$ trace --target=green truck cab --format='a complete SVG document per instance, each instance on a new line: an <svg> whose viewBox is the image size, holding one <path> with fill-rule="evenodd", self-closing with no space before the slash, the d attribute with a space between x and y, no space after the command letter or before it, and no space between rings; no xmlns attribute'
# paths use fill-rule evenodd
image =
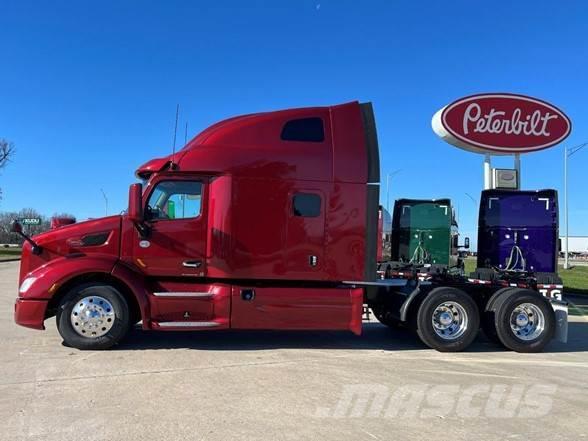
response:
<svg viewBox="0 0 588 441"><path fill-rule="evenodd" d="M450 199L419 200L415 199L398 199L395 203L393 212L391 242L391 261L417 265L437 265L452 269L462 270L464 265L458 251L458 229Z"/></svg>

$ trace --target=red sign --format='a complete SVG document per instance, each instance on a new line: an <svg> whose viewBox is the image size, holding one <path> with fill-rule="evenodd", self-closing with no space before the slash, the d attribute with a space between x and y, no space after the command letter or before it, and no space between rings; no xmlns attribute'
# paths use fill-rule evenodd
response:
<svg viewBox="0 0 588 441"><path fill-rule="evenodd" d="M474 95L460 99L445 107L435 114L432 121L433 130L444 140L461 148L479 153L506 154L525 153L544 149L557 144L565 139L571 131L571 121L560 109L546 102L523 95L497 93Z"/></svg>

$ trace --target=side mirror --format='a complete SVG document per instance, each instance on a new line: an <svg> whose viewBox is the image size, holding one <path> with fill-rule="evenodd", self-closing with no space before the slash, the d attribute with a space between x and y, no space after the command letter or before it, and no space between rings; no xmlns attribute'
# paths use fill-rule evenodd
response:
<svg viewBox="0 0 588 441"><path fill-rule="evenodd" d="M13 220L10 225L10 231L11 233L15 233L21 235L23 231L22 225L16 220Z"/></svg>
<svg viewBox="0 0 588 441"><path fill-rule="evenodd" d="M469 249L470 247L470 241L469 237L466 237L464 241L464 247L465 249Z"/></svg>
<svg viewBox="0 0 588 441"><path fill-rule="evenodd" d="M130 220L136 223L139 223L143 221L142 194L142 185L139 183L135 183L130 186L129 191L128 216Z"/></svg>
<svg viewBox="0 0 588 441"><path fill-rule="evenodd" d="M36 255L40 255L42 253L42 249L36 242L23 232L22 225L17 220L13 220L10 225L10 232L17 234L30 244L32 249L32 253Z"/></svg>

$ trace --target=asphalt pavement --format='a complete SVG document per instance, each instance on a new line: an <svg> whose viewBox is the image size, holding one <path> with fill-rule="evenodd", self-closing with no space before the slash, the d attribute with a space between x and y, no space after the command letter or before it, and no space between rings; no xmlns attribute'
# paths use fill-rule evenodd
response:
<svg viewBox="0 0 588 441"><path fill-rule="evenodd" d="M569 343L552 343L542 354L517 354L490 343L481 336L467 352L444 354L425 348L415 336L405 331L393 331L375 322L365 322L363 336L334 332L224 332L172 333L135 331L115 349L101 352L83 352L63 346L53 318L46 322L47 331L35 331L14 325L13 306L17 290L18 262L0 263L0 440L222 440L463 440L502 440L507 439L566 440L588 439L588 317L571 317ZM573 298L574 303L587 303L581 298Z"/></svg>

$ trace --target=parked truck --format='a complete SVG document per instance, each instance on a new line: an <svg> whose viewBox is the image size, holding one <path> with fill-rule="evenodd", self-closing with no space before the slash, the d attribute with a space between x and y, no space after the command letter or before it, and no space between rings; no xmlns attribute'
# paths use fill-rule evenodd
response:
<svg viewBox="0 0 588 441"><path fill-rule="evenodd" d="M523 352L540 350L549 342L548 333L553 333L561 342L567 339L567 305L562 301L563 283L557 274L558 222L557 194L555 190L522 191L502 190L486 190L481 193L478 224L478 243L477 266L474 272L467 276L449 265L433 263L432 254L417 233L430 223L433 215L419 216L404 223L411 225L412 243L403 247L414 251L412 260L401 259L379 262L379 273L382 278L400 280L417 280L430 283L434 287L450 287L467 292L479 304L481 328L490 339L511 349ZM371 307L380 322L392 327L409 326L418 329L413 317L405 312L413 294L417 299L420 294L412 293L405 298L390 295L386 292ZM402 237L403 228L404 202L399 201L395 210L393 237ZM461 333L461 327L455 324L440 331L449 335ZM538 293L546 299L539 303L525 302L512 306L523 298L539 298ZM454 250L442 248L446 254L439 254L438 260L447 258ZM457 247L457 232L451 231L452 247ZM462 317L463 311L456 307L452 314ZM401 246L394 246L394 239L392 249L403 250L402 241L395 240ZM553 319L556 329L546 331L550 326ZM431 201L430 210L440 207ZM464 248L469 247L469 238L465 239ZM418 259L413 256L424 256L429 259ZM432 233L429 238L433 241Z"/></svg>
<svg viewBox="0 0 588 441"><path fill-rule="evenodd" d="M391 248L391 260L399 265L407 263L422 265L427 264L444 266L450 270L463 269L463 261L459 258L458 247L458 227L450 200L446 199L430 200L400 199L395 202L392 223Z"/></svg>
<svg viewBox="0 0 588 441"><path fill-rule="evenodd" d="M377 260L379 187L379 152L372 104L353 102L337 106L294 109L241 116L222 121L204 130L176 154L151 160L137 169L136 176L143 182L130 185L127 213L63 226L26 240L21 261L19 294L14 309L17 324L42 330L46 319L56 315L57 327L66 344L81 349L105 349L121 341L133 325L140 323L144 330L282 329L346 330L361 334L363 305L392 309L404 322L413 322L424 343L441 351L461 351L475 339L486 307L500 299L496 328L518 344L506 346L523 351L539 351L553 337L557 323L551 302L533 290L491 293L484 285L460 285L418 278L381 280L377 276ZM508 322L518 308L531 304L544 315L542 325L530 340L519 337ZM13 231L23 235L21 225L13 223Z"/></svg>

